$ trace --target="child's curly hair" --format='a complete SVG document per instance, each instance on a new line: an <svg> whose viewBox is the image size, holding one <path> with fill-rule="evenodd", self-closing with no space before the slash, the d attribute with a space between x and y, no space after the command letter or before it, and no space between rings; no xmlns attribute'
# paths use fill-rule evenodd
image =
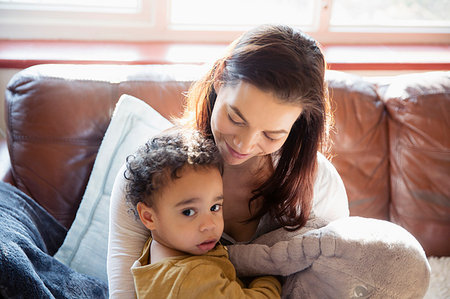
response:
<svg viewBox="0 0 450 299"><path fill-rule="evenodd" d="M124 175L128 181L126 187L126 199L131 206L136 217L138 217L136 207L139 202L143 202L152 207L154 194L163 187L167 185L168 180L173 180L179 178L179 172L184 166L188 165L195 168L200 167L216 167L222 174L223 168L221 156L216 146L212 140L206 138L199 132L192 129L176 128L161 134L146 142L146 144L140 147L135 154L128 156L126 160L126 168Z"/></svg>

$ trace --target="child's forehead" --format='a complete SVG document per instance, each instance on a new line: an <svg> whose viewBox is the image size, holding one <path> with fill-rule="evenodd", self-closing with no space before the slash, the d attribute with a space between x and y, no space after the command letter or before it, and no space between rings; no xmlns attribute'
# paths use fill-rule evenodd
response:
<svg viewBox="0 0 450 299"><path fill-rule="evenodd" d="M175 185L179 183L181 178L185 178L189 176L193 176L200 173L215 173L218 171L220 174L220 170L217 166L209 164L190 164L186 163L180 167L173 168L167 167L161 171L160 171L158 175L153 175L153 184L159 186L158 190L162 190L171 185L171 186Z"/></svg>
<svg viewBox="0 0 450 299"><path fill-rule="evenodd" d="M160 188L154 194L154 202L156 203L162 200L167 202L167 195L179 193L180 198L189 198L189 194L197 194L202 195L210 189L222 193L222 177L220 171L217 167L200 165L201 167L191 165L187 165L177 170L176 176L168 175L164 176L165 183L162 183Z"/></svg>
<svg viewBox="0 0 450 299"><path fill-rule="evenodd" d="M169 174L169 179L168 183L176 184L179 180L181 178L185 178L188 176L194 176L200 174L210 173L211 174L219 172L220 176L221 174L220 170L217 165L209 164L186 164L181 167L177 169L174 173Z"/></svg>

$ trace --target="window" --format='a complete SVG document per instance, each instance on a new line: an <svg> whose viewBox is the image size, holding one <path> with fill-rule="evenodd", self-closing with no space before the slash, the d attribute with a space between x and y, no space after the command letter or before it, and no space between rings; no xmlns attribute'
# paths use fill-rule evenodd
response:
<svg viewBox="0 0 450 299"><path fill-rule="evenodd" d="M334 0L330 22L330 26L335 28L344 27L372 27L374 31L381 27L388 28L416 28L429 29L433 30L446 29L450 28L450 1L413 0L383 0L364 2L353 0Z"/></svg>
<svg viewBox="0 0 450 299"><path fill-rule="evenodd" d="M318 1L310 0L268 0L264 1L258 0L229 0L225 2L221 0L171 0L170 19L170 24L178 28L188 28L216 30L225 29L247 29L256 25L264 23L285 23L306 28L312 29L315 21L314 17ZM198 7L202 7L201 11Z"/></svg>
<svg viewBox="0 0 450 299"><path fill-rule="evenodd" d="M141 34L143 29L148 30L154 27L154 10L152 6L153 0L128 0L124 1L118 0L0 0L0 38L13 39L76 39L99 40L113 40L130 39L130 32Z"/></svg>
<svg viewBox="0 0 450 299"><path fill-rule="evenodd" d="M228 42L238 36L243 31L260 23L285 23L299 27L323 43L450 43L450 0L386 0L370 1L348 0L231 0L224 1L214 0L0 0L0 39L72 39L95 40L173 41Z"/></svg>
<svg viewBox="0 0 450 299"><path fill-rule="evenodd" d="M0 2L5 9L30 10L68 11L101 12L114 12L119 13L136 12L139 10L140 0L129 0L125 1L119 0L46 0L0 0Z"/></svg>

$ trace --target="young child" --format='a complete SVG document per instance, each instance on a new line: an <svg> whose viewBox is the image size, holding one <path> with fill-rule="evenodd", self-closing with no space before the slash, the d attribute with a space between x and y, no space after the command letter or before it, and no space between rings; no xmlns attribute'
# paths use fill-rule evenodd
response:
<svg viewBox="0 0 450 299"><path fill-rule="evenodd" d="M222 180L222 163L219 152L213 142L204 138L199 132L185 129L173 129L154 138L138 150L136 154L128 157L125 177L128 181L126 188L127 200L131 205L135 214L151 232L151 236L145 245L142 256L135 262L131 269L138 298L280 298L281 286L276 278L269 276L256 278L249 284L249 288L244 288L241 282L237 279L235 269L229 260L226 248L218 243L221 237L224 226L222 212L223 193Z"/></svg>

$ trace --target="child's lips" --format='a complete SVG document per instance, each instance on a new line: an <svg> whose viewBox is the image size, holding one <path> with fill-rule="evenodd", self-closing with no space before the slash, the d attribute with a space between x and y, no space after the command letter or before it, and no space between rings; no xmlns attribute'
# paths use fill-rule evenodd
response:
<svg viewBox="0 0 450 299"><path fill-rule="evenodd" d="M204 251L209 251L214 248L217 242L217 240L208 240L196 246L201 250Z"/></svg>

